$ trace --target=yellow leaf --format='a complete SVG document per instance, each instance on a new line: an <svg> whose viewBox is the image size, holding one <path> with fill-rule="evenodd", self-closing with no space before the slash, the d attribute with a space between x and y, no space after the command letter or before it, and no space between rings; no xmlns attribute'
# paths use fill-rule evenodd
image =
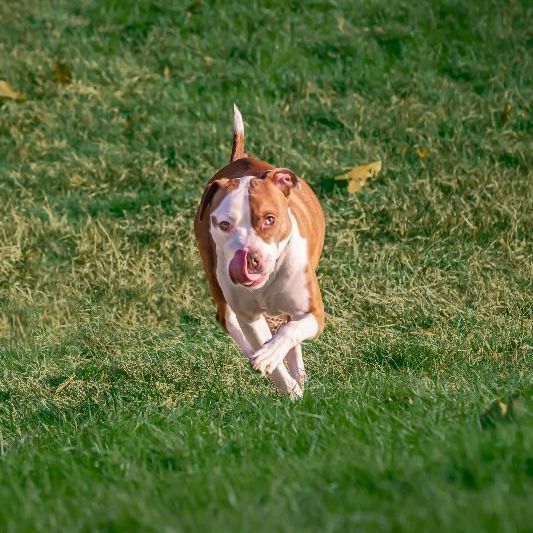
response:
<svg viewBox="0 0 533 533"><path fill-rule="evenodd" d="M349 181L348 186L348 192L350 193L354 193L358 191L365 185L366 181L367 180L356 179L354 179Z"/></svg>
<svg viewBox="0 0 533 533"><path fill-rule="evenodd" d="M418 155L420 159L427 158L429 155L429 153L427 149L423 147L420 147L417 152Z"/></svg>
<svg viewBox="0 0 533 533"><path fill-rule="evenodd" d="M508 404L504 403L500 401L498 406L501 414L502 416L506 416L508 412L509 408Z"/></svg>
<svg viewBox="0 0 533 533"><path fill-rule="evenodd" d="M171 76L171 72L169 66L165 66L163 72L163 74L164 78L168 80Z"/></svg>
<svg viewBox="0 0 533 533"><path fill-rule="evenodd" d="M360 190L366 183L368 179L377 175L381 171L382 165L381 161L377 161L364 165L356 166L346 173L335 177L335 180L348 180L348 193L354 193Z"/></svg>
<svg viewBox="0 0 533 533"><path fill-rule="evenodd" d="M168 408L172 408L175 407L176 403L171 397L169 397L164 400L162 405Z"/></svg>
<svg viewBox="0 0 533 533"><path fill-rule="evenodd" d="M0 98L4 98L19 101L24 101L25 99L24 95L12 88L12 87L8 82L4 80L0 80Z"/></svg>
<svg viewBox="0 0 533 533"><path fill-rule="evenodd" d="M366 180L377 175L381 171L382 165L381 161L378 160L373 162L366 165L362 165L354 167L349 171L343 174L336 176L334 180L345 180L360 179Z"/></svg>

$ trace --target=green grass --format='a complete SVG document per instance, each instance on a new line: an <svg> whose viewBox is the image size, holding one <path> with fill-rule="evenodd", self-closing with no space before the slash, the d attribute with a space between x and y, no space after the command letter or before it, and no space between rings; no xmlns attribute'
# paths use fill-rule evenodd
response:
<svg viewBox="0 0 533 533"><path fill-rule="evenodd" d="M10 0L0 3L0 76L25 95L26 101L0 100L0 526L3 531L273 531L527 531L533 521L533 357L533 251L531 6L528 2L297 1L196 2L95 0ZM216 322L192 234L192 219L205 182L228 158L231 146L231 109L235 100L245 117L249 153L294 170L313 185L326 211L328 234L319 273L327 314L326 332L304 350L310 381L303 400L295 403L276 396L273 387L252 371ZM332 178L351 166L382 158L383 173L358 194L350 195ZM494 399L521 395L521 415L483 430L479 417Z"/></svg>

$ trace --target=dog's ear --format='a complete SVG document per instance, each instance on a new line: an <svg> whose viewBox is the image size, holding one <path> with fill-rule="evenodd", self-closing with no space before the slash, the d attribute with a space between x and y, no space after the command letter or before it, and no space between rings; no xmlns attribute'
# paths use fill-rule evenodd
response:
<svg viewBox="0 0 533 533"><path fill-rule="evenodd" d="M208 185L204 191L200 204L199 211L199 218L201 222L203 220L206 209L210 206L213 199L216 193L228 180L225 178L218 180L214 181Z"/></svg>
<svg viewBox="0 0 533 533"><path fill-rule="evenodd" d="M293 188L299 191L300 187L299 179L292 170L285 168L276 168L265 172L261 177L265 179L269 179L282 191L285 196L288 196Z"/></svg>

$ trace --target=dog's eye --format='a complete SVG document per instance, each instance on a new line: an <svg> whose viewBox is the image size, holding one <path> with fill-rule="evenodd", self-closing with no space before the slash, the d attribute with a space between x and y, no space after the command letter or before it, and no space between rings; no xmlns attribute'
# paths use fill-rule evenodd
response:
<svg viewBox="0 0 533 533"><path fill-rule="evenodd" d="M274 225L276 220L276 217L273 215L267 215L264 220L264 221L263 225L266 227L270 227Z"/></svg>
<svg viewBox="0 0 533 533"><path fill-rule="evenodd" d="M219 227L222 231L227 232L230 228L230 223L226 221L223 221L219 223Z"/></svg>

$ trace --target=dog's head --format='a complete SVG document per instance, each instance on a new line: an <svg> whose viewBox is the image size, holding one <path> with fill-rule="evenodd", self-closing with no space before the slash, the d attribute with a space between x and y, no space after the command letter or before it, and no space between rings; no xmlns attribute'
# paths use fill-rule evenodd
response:
<svg viewBox="0 0 533 533"><path fill-rule="evenodd" d="M265 285L290 237L292 227L288 199L292 190L299 187L298 178L290 169L278 168L267 171L259 177L225 178L214 181L205 189L200 208L200 219L204 218L209 207L210 231L216 248L218 267L222 266L232 282L252 290L257 289Z"/></svg>

